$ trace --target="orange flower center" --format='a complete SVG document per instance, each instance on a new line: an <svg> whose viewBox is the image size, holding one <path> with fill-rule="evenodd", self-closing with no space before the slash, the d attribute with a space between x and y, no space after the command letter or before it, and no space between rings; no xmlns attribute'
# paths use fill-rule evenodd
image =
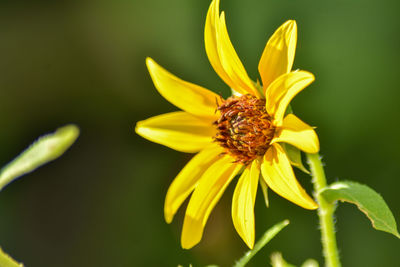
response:
<svg viewBox="0 0 400 267"><path fill-rule="evenodd" d="M235 158L235 162L239 162L246 165L259 156L263 156L269 147L274 135L275 129L271 121L271 117L267 112L265 108L265 100L257 98L251 95L243 95L239 97L233 96L224 101L217 107L221 114L220 118L214 122L217 128L217 133L213 139L226 150L226 152Z"/></svg>

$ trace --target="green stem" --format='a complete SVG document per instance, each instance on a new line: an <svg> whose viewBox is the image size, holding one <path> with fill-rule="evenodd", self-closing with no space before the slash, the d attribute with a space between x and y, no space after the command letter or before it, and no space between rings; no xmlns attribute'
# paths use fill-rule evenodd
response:
<svg viewBox="0 0 400 267"><path fill-rule="evenodd" d="M326 179L321 159L318 153L316 154L307 154L308 162L310 166L312 174L315 193L315 197L319 205L318 211L319 221L320 219L321 235L323 249L326 265L328 267L340 267L341 265L339 258L336 240L334 225L333 214L335 209L335 205L326 201L319 193L322 189L327 186Z"/></svg>

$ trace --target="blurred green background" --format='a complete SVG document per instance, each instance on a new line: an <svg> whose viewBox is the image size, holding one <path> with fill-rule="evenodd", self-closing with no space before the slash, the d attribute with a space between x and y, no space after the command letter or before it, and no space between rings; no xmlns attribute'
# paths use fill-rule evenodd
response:
<svg viewBox="0 0 400 267"><path fill-rule="evenodd" d="M0 195L0 244L8 253L28 266L175 266L179 264L201 266L213 263L228 267L246 251L246 247L234 230L230 214L233 183L228 189L210 217L202 242L190 251L181 250L179 243L184 207L170 226L163 220L163 202L169 184L191 156L176 152L141 138L134 133L135 122L154 115L177 110L157 93L146 70L145 57L150 56L177 76L226 95L229 90L213 71L205 54L203 36L205 17L210 1L169 0L61 1L0 1L0 7L0 166L4 165L40 135L68 123L76 123L81 128L81 135L77 142L63 157L9 185ZM226 11L228 29L233 43L251 78L258 79L257 64L266 42L275 29L289 18L298 22L298 45L294 67L312 71L317 81L295 98L292 104L298 116L317 128L329 180L350 179L367 184L382 194L400 223L399 187L400 157L399 97L400 23L398 18L399 0L370 1L268 0L222 0L221 9ZM299 264L311 256L322 262L316 213L304 210L270 192L270 208L266 208L259 193L256 208L256 227L257 237L276 222L288 218L292 223L253 259L251 266L267 266L272 251L281 251L288 262ZM337 237L344 266L400 266L400 241L391 235L373 230L367 218L350 204L342 204L337 211ZM298 173L299 181L311 192L309 177Z"/></svg>

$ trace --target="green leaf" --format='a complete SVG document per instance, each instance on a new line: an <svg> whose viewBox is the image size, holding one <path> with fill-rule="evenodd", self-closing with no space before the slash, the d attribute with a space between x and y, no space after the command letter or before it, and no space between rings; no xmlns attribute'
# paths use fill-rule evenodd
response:
<svg viewBox="0 0 400 267"><path fill-rule="evenodd" d="M79 134L79 130L77 126L73 125L67 125L56 130L56 132L51 134L45 135L41 137L17 157L0 171L0 191L8 184L17 178L32 171L41 166L61 156L76 140Z"/></svg>
<svg viewBox="0 0 400 267"><path fill-rule="evenodd" d="M242 267L246 265L254 255L258 252L274 237L284 228L289 224L289 220L285 220L281 222L276 224L266 231L264 234L255 245L253 249L245 253L245 255L234 264L234 267Z"/></svg>
<svg viewBox="0 0 400 267"><path fill-rule="evenodd" d="M285 114L285 116L289 114L293 114L294 112L292 107L291 104L289 104L286 109Z"/></svg>
<svg viewBox="0 0 400 267"><path fill-rule="evenodd" d="M355 182L347 181L333 183L319 193L328 201L331 202L338 200L355 204L370 220L375 229L387 232L392 234L399 238L400 236L397 230L396 222L392 213L383 199L379 194L367 186Z"/></svg>
<svg viewBox="0 0 400 267"><path fill-rule="evenodd" d="M3 267L23 267L23 264L18 263L8 255L0 248L0 266Z"/></svg>
<svg viewBox="0 0 400 267"><path fill-rule="evenodd" d="M268 189L268 186L264 180L264 179L260 178L262 179L259 179L259 180L261 187L265 202L267 209L269 206Z"/></svg>
<svg viewBox="0 0 400 267"><path fill-rule="evenodd" d="M297 148L289 144L284 143L280 143L283 147L289 158L290 164L296 167L302 171L308 174L310 174L310 173L304 166L301 157L301 151Z"/></svg>

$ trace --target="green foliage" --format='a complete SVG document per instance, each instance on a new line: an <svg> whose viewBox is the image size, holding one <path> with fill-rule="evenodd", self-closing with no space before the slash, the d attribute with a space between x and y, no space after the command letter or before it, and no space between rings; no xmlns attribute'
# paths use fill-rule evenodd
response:
<svg viewBox="0 0 400 267"><path fill-rule="evenodd" d="M334 183L321 191L320 193L328 202L333 202L338 200L355 204L371 221L374 228L378 230L384 231L392 234L399 238L400 236L397 230L396 222L392 213L383 199L379 194L367 186L351 181L343 181Z"/></svg>
<svg viewBox="0 0 400 267"><path fill-rule="evenodd" d="M281 144L286 152L292 165L296 167L305 173L310 174L310 172L304 167L301 156L301 151L297 148L289 144L285 143L281 143Z"/></svg>
<svg viewBox="0 0 400 267"><path fill-rule="evenodd" d="M266 206L268 209L269 205L268 190L268 186L265 181L261 178L259 180L263 195Z"/></svg>
<svg viewBox="0 0 400 267"><path fill-rule="evenodd" d="M264 234L255 245L253 249L246 252L244 256L235 263L234 267L240 267L244 266L253 258L255 254L261 250L270 240L274 237L284 228L289 224L289 220L285 220L281 222L276 224L266 231Z"/></svg>
<svg viewBox="0 0 400 267"><path fill-rule="evenodd" d="M27 173L31 172L37 168L61 156L75 141L78 137L79 133L79 128L74 125L68 125L57 129L54 133L45 135L41 137L28 148L24 151L16 158L2 169L0 172L0 191L5 186L17 178Z"/></svg>

